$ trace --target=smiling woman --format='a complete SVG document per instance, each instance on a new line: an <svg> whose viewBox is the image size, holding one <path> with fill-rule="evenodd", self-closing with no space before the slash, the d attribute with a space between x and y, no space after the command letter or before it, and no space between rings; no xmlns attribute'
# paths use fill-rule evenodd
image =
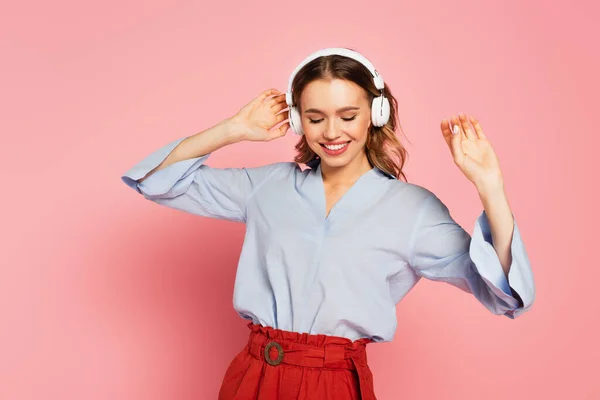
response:
<svg viewBox="0 0 600 400"><path fill-rule="evenodd" d="M453 151L455 163L478 188L484 205L471 237L451 216L445 204L426 188L400 180L406 153L395 134L397 103L372 65L362 55L344 48L319 50L299 65L290 78L286 94L274 89L266 90L226 120L199 133L172 141L139 162L122 176L123 181L152 202L202 216L246 223L246 233L236 273L232 305L251 330L248 341L226 369L219 394L219 400L249 399L260 400L376 399L373 378L367 361L366 344L392 340L397 326L395 305L423 278L446 282L471 294L493 314L514 318L531 308L536 293L531 268L520 233L502 191L498 162L476 119L472 131L464 118L453 120L465 133L452 135L447 121L441 124L443 136ZM211 152L240 141L268 141L284 136L289 127L301 137L295 162L282 162L251 168L212 168L206 162ZM310 168L303 169L297 164L306 163Z"/></svg>

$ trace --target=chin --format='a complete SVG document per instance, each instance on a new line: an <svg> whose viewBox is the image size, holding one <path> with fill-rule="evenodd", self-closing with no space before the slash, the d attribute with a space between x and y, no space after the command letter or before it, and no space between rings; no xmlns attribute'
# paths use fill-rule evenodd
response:
<svg viewBox="0 0 600 400"><path fill-rule="evenodd" d="M331 168L341 168L347 165L348 163L347 161L343 160L335 160L333 161L321 158L321 163L324 165L326 165Z"/></svg>
<svg viewBox="0 0 600 400"><path fill-rule="evenodd" d="M353 159L353 155L346 154L345 153L343 157L335 157L329 156L326 154L322 154L324 155L319 154L320 160L321 158L321 163L322 163L330 167L334 167L337 168L346 166Z"/></svg>

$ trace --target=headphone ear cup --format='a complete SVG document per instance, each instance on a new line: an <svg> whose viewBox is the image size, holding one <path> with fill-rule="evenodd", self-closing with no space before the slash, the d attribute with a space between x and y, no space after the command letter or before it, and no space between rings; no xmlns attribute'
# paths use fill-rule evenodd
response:
<svg viewBox="0 0 600 400"><path fill-rule="evenodd" d="M384 126L388 122L390 114L390 107L389 100L384 96L382 95L373 99L371 110L371 117L373 125L379 127Z"/></svg>
<svg viewBox="0 0 600 400"><path fill-rule="evenodd" d="M299 113L295 106L289 106L289 118L290 126L294 132L298 135L303 135L303 132L301 122L301 118Z"/></svg>

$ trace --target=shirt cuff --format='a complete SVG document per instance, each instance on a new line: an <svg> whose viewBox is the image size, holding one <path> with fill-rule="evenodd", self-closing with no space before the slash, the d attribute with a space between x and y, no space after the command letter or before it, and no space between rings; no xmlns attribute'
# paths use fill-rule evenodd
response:
<svg viewBox="0 0 600 400"><path fill-rule="evenodd" d="M168 193L178 181L186 177L191 172L196 170L199 164L203 164L210 155L210 153L199 157L179 161L157 171L139 183L137 181L145 176L164 161L173 150L184 138L180 138L158 149L136 164L121 176L122 181L131 188L148 197L160 197Z"/></svg>
<svg viewBox="0 0 600 400"><path fill-rule="evenodd" d="M516 220L513 214L514 225L510 247L512 259L507 279L492 242L491 230L486 212L484 210L477 218L470 246L470 253L476 269L493 293L511 308L506 315L513 318L525 311L530 307L535 296L535 291L530 262L527 255Z"/></svg>

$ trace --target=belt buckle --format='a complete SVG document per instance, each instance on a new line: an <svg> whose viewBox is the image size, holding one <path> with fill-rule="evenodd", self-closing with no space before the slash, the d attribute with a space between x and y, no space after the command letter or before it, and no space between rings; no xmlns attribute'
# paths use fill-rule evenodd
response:
<svg viewBox="0 0 600 400"><path fill-rule="evenodd" d="M277 366L278 365L282 362L284 355L283 349L282 348L280 344L274 341L270 341L265 347L264 353L265 359L267 363L273 366ZM270 353L269 355L270 350L273 346L274 347L278 350L278 357L274 360L270 358Z"/></svg>

